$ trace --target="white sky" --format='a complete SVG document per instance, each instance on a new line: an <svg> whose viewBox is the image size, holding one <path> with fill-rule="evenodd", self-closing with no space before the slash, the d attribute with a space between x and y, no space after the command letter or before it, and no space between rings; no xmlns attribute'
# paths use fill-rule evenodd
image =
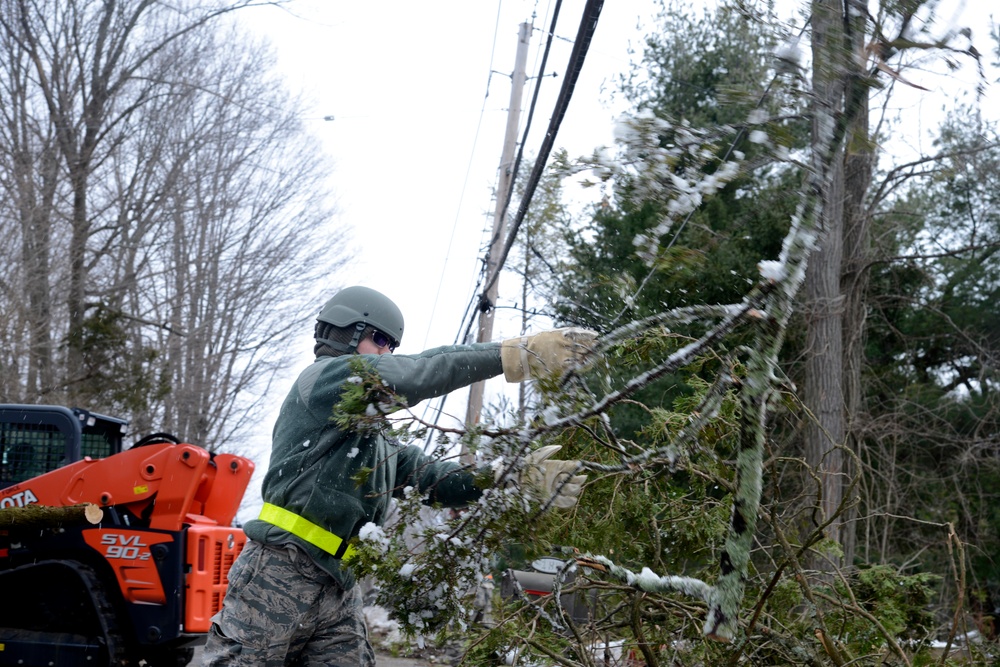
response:
<svg viewBox="0 0 1000 667"><path fill-rule="evenodd" d="M527 67L530 76L537 71L552 3L506 0L491 2L455 0L420 3L389 0L377 3L299 0L288 10L268 6L245 11L242 17L274 43L290 89L303 91L313 106L302 111L336 168L328 186L339 203L338 223L353 229L359 257L347 273L335 276L337 282L366 284L386 293L400 304L408 321L403 352L413 352L454 340L471 293L493 212L492 189L496 183L519 23L533 20L535 27ZM614 111L608 106L614 78L628 69L631 48L641 52L644 30L653 24L656 0L607 0L556 146L578 155L610 141ZM538 151L561 82L584 4L583 0L564 1L555 42L546 69L561 76L545 77L526 151ZM934 127L941 107L954 96L938 94L946 79L908 71L907 76L935 92L896 89L923 134ZM955 3L955 13L985 15L986 0ZM501 281L501 300L513 301L518 289L509 281ZM533 80L523 94L525 110L532 96ZM975 74L968 66L961 74L970 80ZM498 338L518 332L497 330Z"/></svg>
<svg viewBox="0 0 1000 667"><path fill-rule="evenodd" d="M297 0L290 10L264 6L243 12L243 20L273 42L289 89L303 92L312 104L302 114L336 166L328 185L340 208L337 223L352 229L358 257L348 270L331 277L331 286L361 283L384 292L400 305L407 320L401 353L414 353L455 339L472 292L492 219L492 194L502 147L519 24L536 16L527 66L529 78L537 72L553 4L520 0L479 0L347 2L336 0ZM614 78L628 70L631 49L639 54L657 8L656 0L606 0L586 61L555 145L577 156L611 141L612 120L619 114L610 104ZM526 153L537 153L562 81L585 1L565 0L546 70L560 75L544 77ZM933 92L906 94L907 118L920 121L913 131L912 145L928 148L926 133L936 126L942 106L958 93L942 91L950 78L910 73ZM977 45L986 46L987 0L955 5L977 16ZM273 385L267 401L276 411L295 375ZM500 282L500 303L512 304L520 288L508 277ZM518 335L516 325L498 319L494 339ZM445 409L459 418L464 417L465 395L459 392ZM302 333L302 366L311 359L311 332ZM529 80L523 98L522 129L536 82ZM274 417L267 416L260 435L269 436ZM318 294L314 303L317 311L329 294ZM975 74L967 66L961 76L971 80ZM502 379L492 381L490 392L502 387Z"/></svg>

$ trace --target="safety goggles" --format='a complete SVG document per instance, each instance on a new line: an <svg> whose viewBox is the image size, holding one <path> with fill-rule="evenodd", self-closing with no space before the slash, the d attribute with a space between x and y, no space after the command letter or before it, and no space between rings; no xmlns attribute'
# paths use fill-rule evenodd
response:
<svg viewBox="0 0 1000 667"><path fill-rule="evenodd" d="M379 348L388 348L390 352L394 352L399 343L388 335L376 329L372 331L371 338L372 342Z"/></svg>

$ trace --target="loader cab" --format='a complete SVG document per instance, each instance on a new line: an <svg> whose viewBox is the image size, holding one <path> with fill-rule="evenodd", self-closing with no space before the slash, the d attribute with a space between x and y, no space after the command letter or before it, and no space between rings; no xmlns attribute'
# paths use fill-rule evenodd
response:
<svg viewBox="0 0 1000 667"><path fill-rule="evenodd" d="M68 408L60 406L0 404L0 490L85 458L102 459L122 451L122 439L128 425L127 421L77 408Z"/></svg>

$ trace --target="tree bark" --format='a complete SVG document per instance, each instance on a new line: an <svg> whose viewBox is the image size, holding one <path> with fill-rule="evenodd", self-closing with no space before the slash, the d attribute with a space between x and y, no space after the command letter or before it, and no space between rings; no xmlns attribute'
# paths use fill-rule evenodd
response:
<svg viewBox="0 0 1000 667"><path fill-rule="evenodd" d="M869 115L869 86L862 78L859 65L849 76L845 109L852 118L846 137L844 177L844 251L841 287L845 305L843 326L844 348L843 380L846 422L845 433L847 449L860 456L863 443L864 414L862 377L864 357L868 276L867 268L870 255L870 220L865 199L871 185L876 156L870 136ZM863 5L852 11L858 0L847 0L849 12L846 40L852 54L861 53L866 36L866 16ZM840 534L846 565L853 562L856 545L856 504L851 504L844 514ZM854 468L854 458L849 457L845 462L845 483L861 472Z"/></svg>
<svg viewBox="0 0 1000 667"><path fill-rule="evenodd" d="M833 146L836 124L843 108L843 78L846 57L843 38L843 14L841 0L813 0L812 5L813 104L812 149L815 169L831 149L835 151L830 160L832 172L825 192L820 193L819 244L809 261L805 282L806 354L802 399L807 411L804 432L804 453L807 464L818 477L818 488L807 489L806 500L813 504L812 521L807 531L830 522L825 531L825 537L839 540L839 521L834 519L842 499L844 464L845 405L843 389L843 328L844 304L840 289L843 255L843 222L844 182L842 145ZM815 569L829 570L841 564L818 555L809 564Z"/></svg>
<svg viewBox="0 0 1000 667"><path fill-rule="evenodd" d="M103 510L97 505L90 503L68 506L56 507L31 504L21 507L0 508L0 530L15 530L54 528L64 525L86 523L95 525L101 522L103 518Z"/></svg>

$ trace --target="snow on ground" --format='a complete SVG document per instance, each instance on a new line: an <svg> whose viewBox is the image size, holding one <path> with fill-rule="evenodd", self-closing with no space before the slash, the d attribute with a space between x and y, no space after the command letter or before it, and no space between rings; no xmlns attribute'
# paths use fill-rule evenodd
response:
<svg viewBox="0 0 1000 667"><path fill-rule="evenodd" d="M389 648L400 645L406 640L399 631L399 624L390 618L387 610L379 606L365 606L363 610L372 644Z"/></svg>

